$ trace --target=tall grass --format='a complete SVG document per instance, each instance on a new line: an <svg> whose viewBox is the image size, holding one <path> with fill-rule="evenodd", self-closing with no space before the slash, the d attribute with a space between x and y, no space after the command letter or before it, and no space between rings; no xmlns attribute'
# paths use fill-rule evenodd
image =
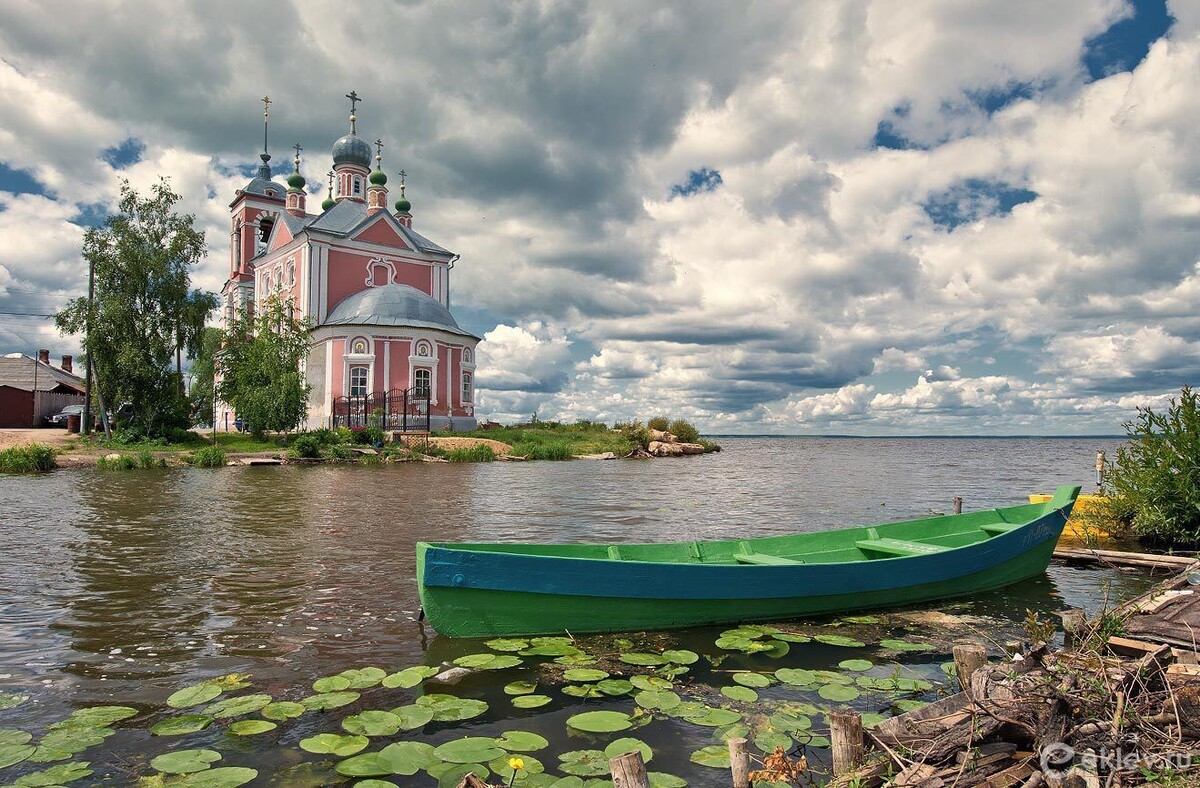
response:
<svg viewBox="0 0 1200 788"><path fill-rule="evenodd" d="M511 454L515 456L523 456L533 460L569 460L573 458L574 454L572 447L568 441L549 441L544 443L532 442L525 442L514 445Z"/></svg>
<svg viewBox="0 0 1200 788"><path fill-rule="evenodd" d="M495 460L495 453L491 447L485 444L480 444L469 447L461 447L452 449L445 454L446 458L451 462L491 462Z"/></svg>
<svg viewBox="0 0 1200 788"><path fill-rule="evenodd" d="M11 447L0 452L0 473L24 473L49 471L57 467L54 449L48 445L35 443L31 443L23 445Z"/></svg>
<svg viewBox="0 0 1200 788"><path fill-rule="evenodd" d="M211 445L199 449L192 454L189 460L194 467L207 468L213 468L226 466L227 458L225 451L218 445Z"/></svg>
<svg viewBox="0 0 1200 788"><path fill-rule="evenodd" d="M96 464L97 469L104 470L132 470L138 468L138 461L134 456L126 454L117 454L114 456L106 456L98 458Z"/></svg>

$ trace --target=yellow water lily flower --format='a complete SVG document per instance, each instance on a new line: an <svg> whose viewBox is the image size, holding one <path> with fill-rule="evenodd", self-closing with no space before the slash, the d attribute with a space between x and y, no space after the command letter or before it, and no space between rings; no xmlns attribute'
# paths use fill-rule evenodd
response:
<svg viewBox="0 0 1200 788"><path fill-rule="evenodd" d="M509 768L515 771L519 771L524 770L525 767L522 759L518 757L509 757L508 762Z"/></svg>

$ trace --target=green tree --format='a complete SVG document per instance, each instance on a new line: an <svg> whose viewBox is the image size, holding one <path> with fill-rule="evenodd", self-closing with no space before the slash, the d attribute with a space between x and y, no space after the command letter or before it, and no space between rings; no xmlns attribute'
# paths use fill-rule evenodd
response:
<svg viewBox="0 0 1200 788"><path fill-rule="evenodd" d="M289 431L297 427L305 416L309 389L300 371L300 363L308 353L310 321L294 319L290 305L272 296L258 305L253 317L244 311L236 317L224 333L222 349L218 357L220 380L216 386L216 397L230 405L257 437L266 431Z"/></svg>
<svg viewBox="0 0 1200 788"><path fill-rule="evenodd" d="M1178 399L1172 398L1165 414L1157 413L1149 408L1138 408L1137 419L1124 425L1129 441L1119 449L1116 462L1105 478L1108 491L1113 497L1116 514L1132 526L1134 533L1152 543L1178 547L1194 547L1200 544L1200 403L1196 392L1186 386Z"/></svg>
<svg viewBox="0 0 1200 788"><path fill-rule="evenodd" d="M123 180L118 212L85 233L82 255L95 270L95 298L91 313L91 332L84 342L84 353L92 359L100 390L107 405L114 409L127 401L132 408L132 426L150 435L161 435L171 428L187 426L187 406L181 384L182 357L195 354L205 322L217 302L213 294L192 290L190 273L204 252L204 234L194 226L195 216L174 211L180 198L163 178L143 197ZM89 320L87 298L76 298L55 316L59 330L71 334L84 334Z"/></svg>
<svg viewBox="0 0 1200 788"><path fill-rule="evenodd" d="M203 423L210 423L213 413L216 358L221 346L223 334L220 329L213 327L205 327L201 333L201 337L192 367L192 380L190 392L191 410L194 420Z"/></svg>

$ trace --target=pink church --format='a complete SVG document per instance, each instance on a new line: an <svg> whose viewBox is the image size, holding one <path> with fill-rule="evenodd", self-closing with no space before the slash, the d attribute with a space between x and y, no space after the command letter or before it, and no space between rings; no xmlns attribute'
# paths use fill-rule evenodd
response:
<svg viewBox="0 0 1200 788"><path fill-rule="evenodd" d="M274 294L292 305L297 316L312 319L311 346L303 369L310 387L307 427L357 425L367 416L388 412L388 428L400 430L399 416L409 428L473 429L475 350L479 338L461 329L450 311L450 272L459 257L415 231L403 180L394 213L388 211L388 179L381 168L382 141L378 141L372 171L370 145L356 134L356 94L351 92L350 132L333 143L329 192L318 214L306 212L306 180L301 174L298 144L294 171L282 186L272 179L265 139L258 175L236 194L231 204L231 273L222 290L225 319ZM234 414L218 404L218 426L233 424Z"/></svg>

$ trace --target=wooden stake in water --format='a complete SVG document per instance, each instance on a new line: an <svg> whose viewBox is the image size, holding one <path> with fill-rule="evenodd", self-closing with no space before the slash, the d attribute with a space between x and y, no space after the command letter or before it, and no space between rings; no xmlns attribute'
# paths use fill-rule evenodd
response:
<svg viewBox="0 0 1200 788"><path fill-rule="evenodd" d="M641 753L635 750L610 760L610 766L614 788L649 788L648 776Z"/></svg>
<svg viewBox="0 0 1200 788"><path fill-rule="evenodd" d="M965 691L970 685L970 679L972 674L987 663L987 655L986 648L980 644L965 642L953 645L953 657L961 689Z"/></svg>
<svg viewBox="0 0 1200 788"><path fill-rule="evenodd" d="M952 500L953 514L957 515L962 513L963 498L955 496Z"/></svg>
<svg viewBox="0 0 1200 788"><path fill-rule="evenodd" d="M827 716L831 727L831 734L833 766L833 775L837 777L852 771L863 762L864 750L864 738L861 717L858 713L848 710L830 711Z"/></svg>
<svg viewBox="0 0 1200 788"><path fill-rule="evenodd" d="M747 739L739 737L728 739L728 746L730 757L733 788L749 788L750 757L747 748Z"/></svg>

